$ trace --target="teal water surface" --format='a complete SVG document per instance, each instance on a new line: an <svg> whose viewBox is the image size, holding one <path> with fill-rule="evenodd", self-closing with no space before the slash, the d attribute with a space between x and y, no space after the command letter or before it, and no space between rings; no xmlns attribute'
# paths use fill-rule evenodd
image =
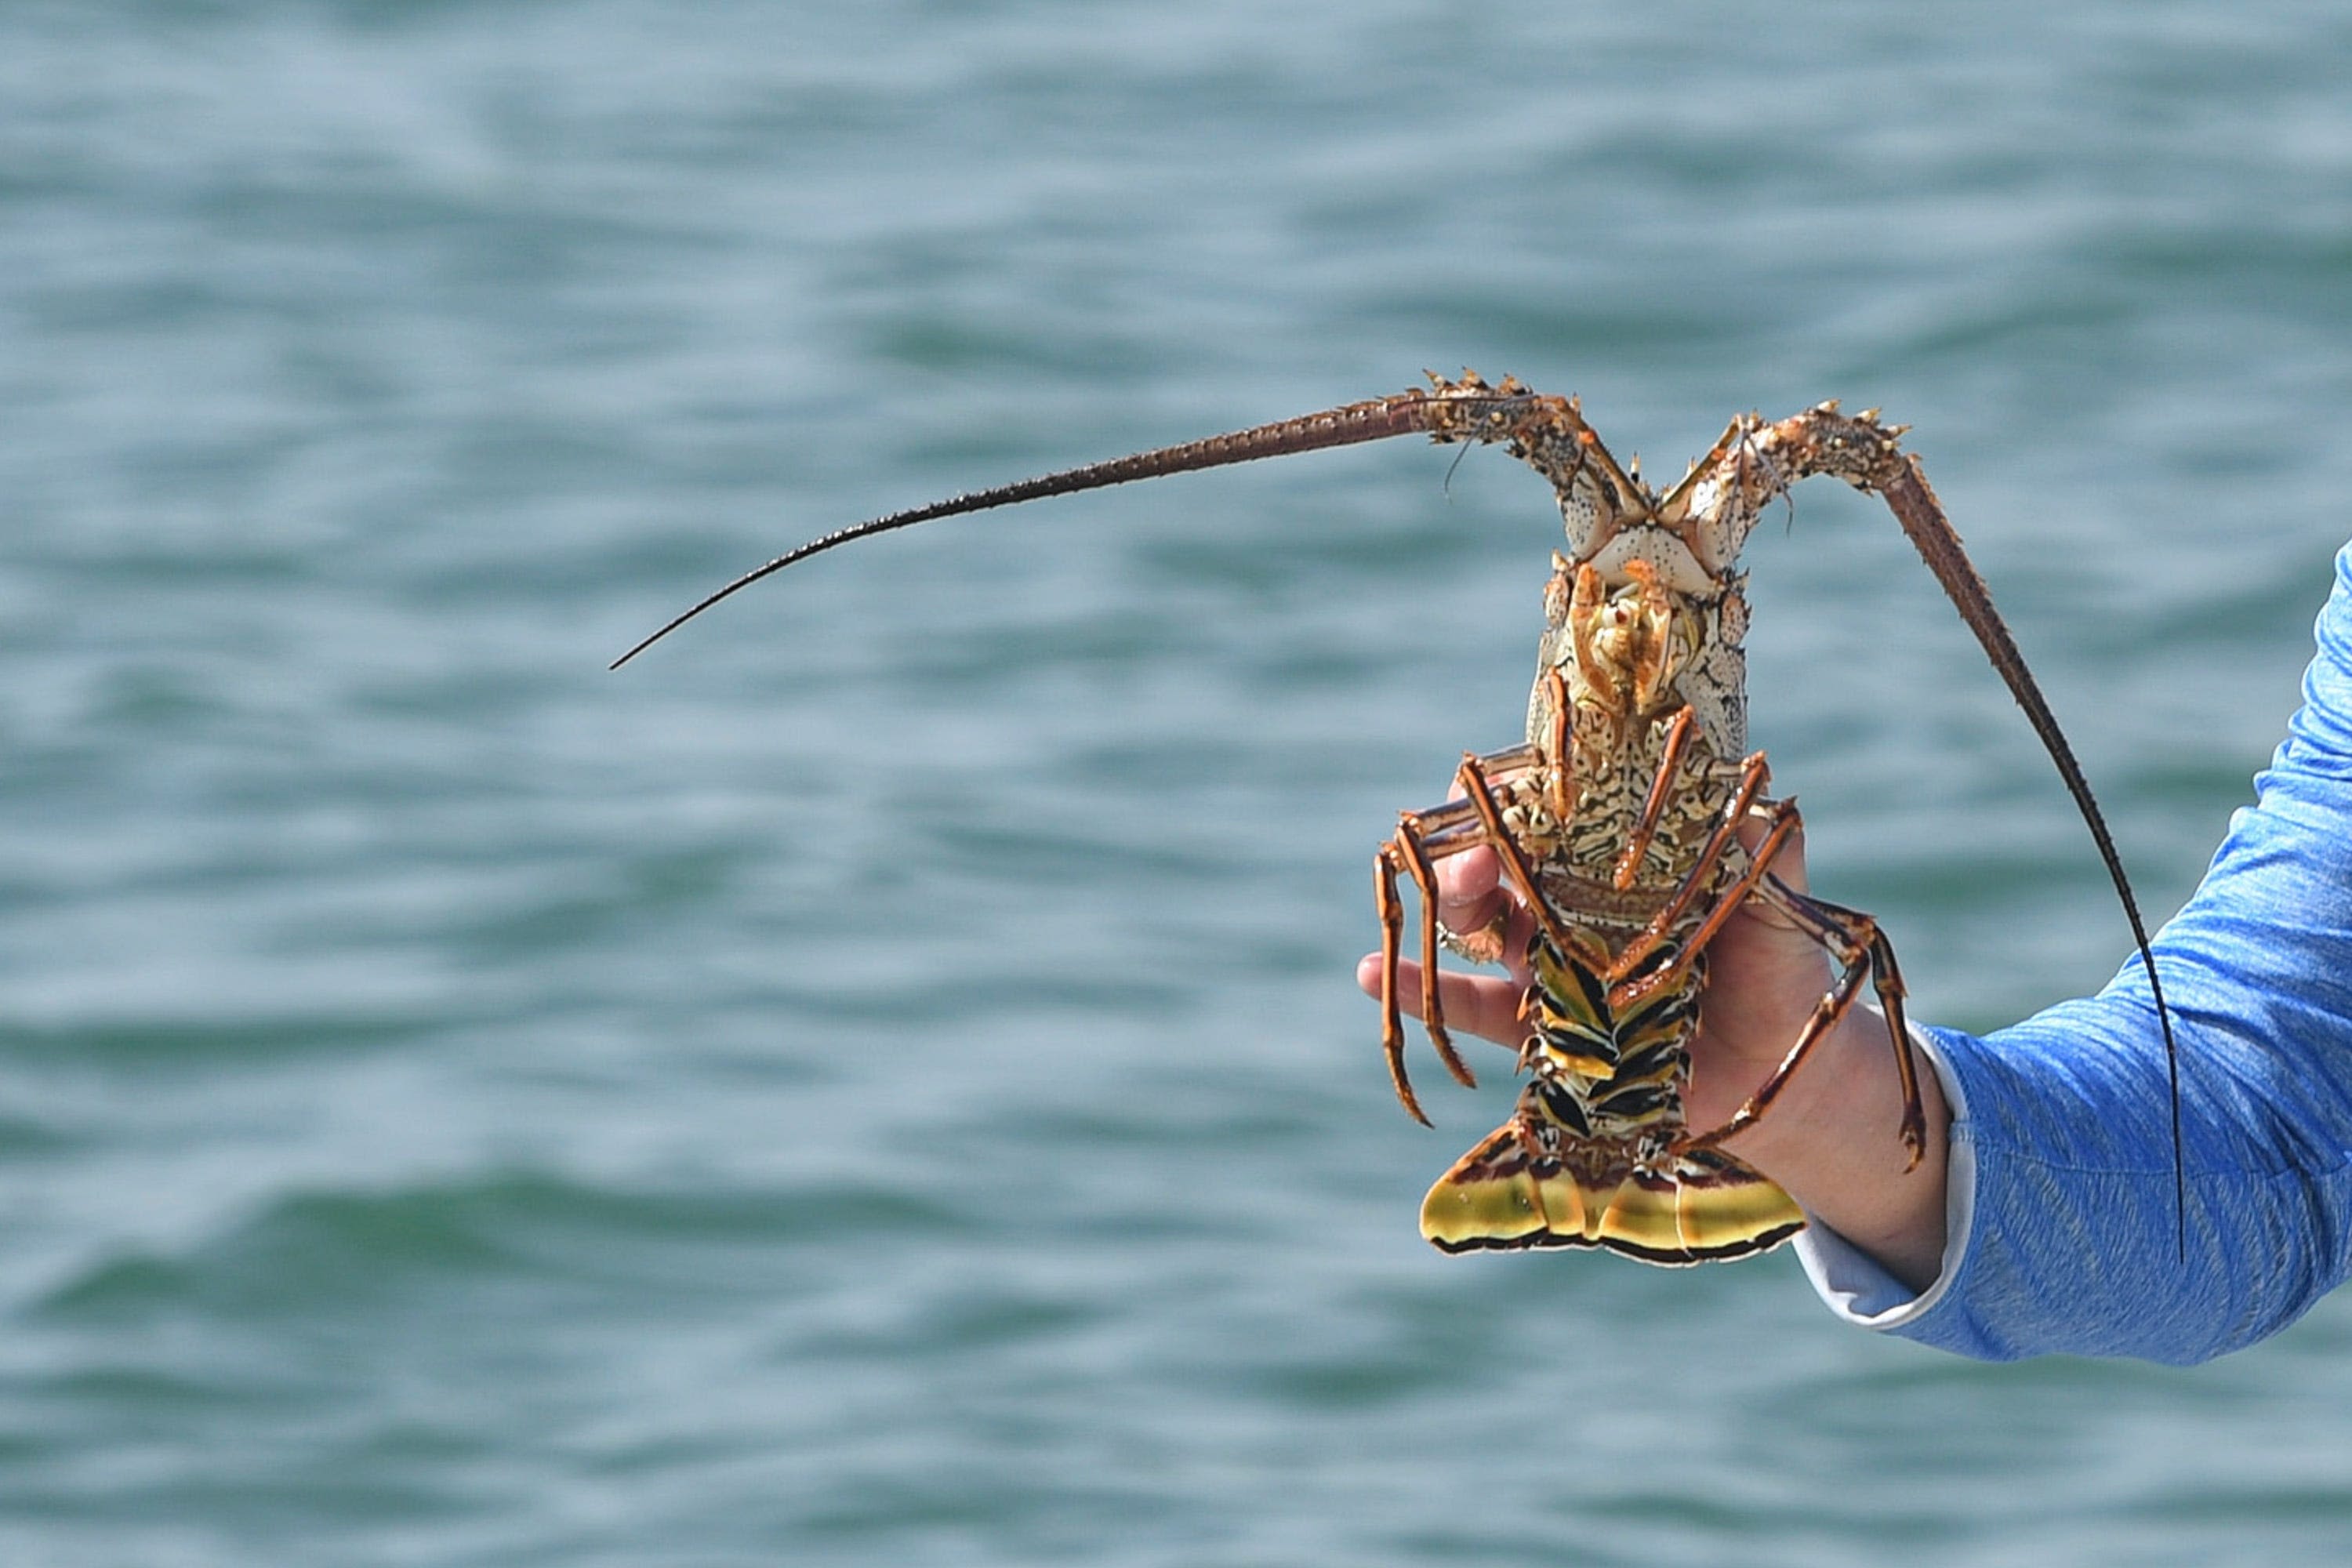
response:
<svg viewBox="0 0 2352 1568"><path fill-rule="evenodd" d="M839 523L976 486L1384 392L1464 364L1573 393L1615 447L1671 473L1740 409L1882 404L1912 437L2068 724L2153 913L2184 899L2290 712L2352 481L2352 110L2342 14L2292 3L1806 8L872 5L187 3L0 8L0 1561L42 1565L551 1564L2339 1563L2352 1542L2352 1314L2332 1300L2276 1342L2204 1369L1960 1363L1834 1324L1786 1259L1680 1273L1587 1257L1444 1259L1413 1233L1419 1193L1506 1105L1423 1076L1436 1133L1396 1110L1351 966L1373 938L1368 862L1398 808L1437 800L1457 756L1515 737L1555 526L1541 486L1505 459L1392 443L999 513L859 546L733 602L618 675L604 661L731 573ZM2032 737L1883 511L1810 487L1754 543L1753 731L1810 815L1816 886L1886 919L1926 1017L1980 1028L2102 983L2126 953L2105 879Z"/></svg>

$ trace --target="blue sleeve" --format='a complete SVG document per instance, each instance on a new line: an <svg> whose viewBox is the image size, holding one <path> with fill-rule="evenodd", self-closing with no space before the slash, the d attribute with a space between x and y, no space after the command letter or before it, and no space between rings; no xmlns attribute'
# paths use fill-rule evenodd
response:
<svg viewBox="0 0 2352 1568"><path fill-rule="evenodd" d="M2060 1352L2191 1363L2247 1345L2290 1324L2352 1270L2352 547L2346 548L2317 628L2318 649L2287 740L2256 784L2257 804L2241 811L2197 894L2153 942L2179 1047L2187 1196L2185 1258L2176 1226L2173 1153L2164 1049L2146 978L2136 958L2100 995L2063 1005L1982 1039L1948 1030L1927 1031L1938 1073L1953 1094L1953 1230L1941 1279L1916 1300L1827 1237L1805 1255L1808 1269L1844 1315L1929 1345L1990 1361Z"/></svg>

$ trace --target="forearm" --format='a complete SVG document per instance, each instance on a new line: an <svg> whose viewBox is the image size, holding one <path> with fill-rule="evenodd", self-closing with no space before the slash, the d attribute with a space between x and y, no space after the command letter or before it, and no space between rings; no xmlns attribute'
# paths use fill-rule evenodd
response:
<svg viewBox="0 0 2352 1568"><path fill-rule="evenodd" d="M1902 1336L1984 1360L2071 1352L2189 1363L2245 1346L2290 1323L2344 1277L2346 1223L2352 1219L2343 1100L2294 1037L2271 1034L2245 1014L2212 1011L2236 986L2158 943L2183 1058L2179 1189L2163 1044L2144 990L2126 980L2095 998L2067 1003L1984 1039L1937 1030L1937 1044L1968 1104L1954 1141L1966 1140L1973 1174L1968 1233L1929 1300L1914 1309L1883 1296L1863 1309ZM2296 1078L2319 1089L2312 1096L2292 1092Z"/></svg>
<svg viewBox="0 0 2352 1568"><path fill-rule="evenodd" d="M2257 784L2258 805L2241 813L2197 895L2155 942L2179 1050L2178 1142L2171 1070L2147 984L2133 964L2100 996L2061 1005L1984 1039L1937 1030L1935 1042L1962 1101L1947 1133L1947 1167L1965 1144L1969 1223L1932 1294L1910 1305L1882 1286L1853 1314L1921 1342L1990 1360L2062 1352L2190 1363L2242 1347L2291 1322L2352 1270L2352 549L2345 552L2289 741Z"/></svg>

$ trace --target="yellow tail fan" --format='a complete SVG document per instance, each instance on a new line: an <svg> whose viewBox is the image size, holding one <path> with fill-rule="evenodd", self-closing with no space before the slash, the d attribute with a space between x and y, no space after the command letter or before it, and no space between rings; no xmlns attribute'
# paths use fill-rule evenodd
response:
<svg viewBox="0 0 2352 1568"><path fill-rule="evenodd" d="M1711 1149L1645 1157L1640 1142L1599 1140L1570 1142L1556 1154L1533 1150L1516 1118L1481 1142L1433 1186L1422 1207L1422 1234L1446 1253L1546 1247L1601 1247L1655 1264L1682 1265L1740 1258L1771 1249L1804 1227L1803 1212L1776 1184L1738 1160Z"/></svg>

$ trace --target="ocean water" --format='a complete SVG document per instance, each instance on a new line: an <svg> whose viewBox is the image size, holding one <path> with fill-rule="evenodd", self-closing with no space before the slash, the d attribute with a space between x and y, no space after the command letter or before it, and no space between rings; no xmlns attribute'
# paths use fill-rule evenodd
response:
<svg viewBox="0 0 2352 1568"><path fill-rule="evenodd" d="M1447 1260L1414 1235L1419 1193L1507 1103L1423 1076L1435 1133L1396 1110L1351 965L1373 940L1368 857L1400 809L1438 800L1456 757L1516 737L1554 528L1541 485L1505 458L1391 442L969 519L858 546L745 595L616 675L605 661L733 572L833 526L961 489L1378 394L1464 364L1574 393L1614 447L1671 474L1734 414L1840 397L1903 421L2073 734L2153 915L2185 899L2290 713L2352 488L2352 23L2309 4L1464 9L1415 4L713 5L153 1L0 7L0 1561L51 1568L311 1564L1866 1564L2339 1563L2352 1542L2352 1310L2333 1300L2271 1344L2194 1371L2066 1361L1978 1367L1833 1323L1787 1258L1675 1273L1586 1256ZM2128 938L2072 809L2006 696L1883 511L1811 486L1753 544L1752 727L1810 815L1816 886L1885 919L1927 1019L1985 1028L2105 981Z"/></svg>

